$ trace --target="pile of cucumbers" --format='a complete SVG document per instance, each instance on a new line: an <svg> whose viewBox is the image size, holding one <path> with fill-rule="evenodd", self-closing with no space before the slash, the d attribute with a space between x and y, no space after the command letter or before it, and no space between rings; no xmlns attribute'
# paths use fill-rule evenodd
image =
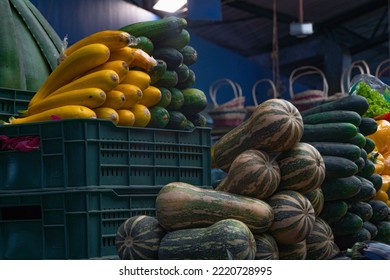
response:
<svg viewBox="0 0 390 280"><path fill-rule="evenodd" d="M350 95L301 112L304 124L304 133L301 141L311 144L319 151L323 158L326 170L326 176L321 188L324 198L324 206L319 216L331 226L336 243L342 251L351 247L355 242L371 240L383 240L384 236L390 239L390 222L386 222L384 226L380 224L383 220L387 220L388 206L380 201L374 199L377 191L382 186L382 177L375 173L375 166L368 156L375 148L375 143L365 136L375 133L378 127L375 120L364 116L364 113L368 110L369 104L365 97L357 95Z"/></svg>
<svg viewBox="0 0 390 280"><path fill-rule="evenodd" d="M138 41L137 47L140 48L156 59L157 63L149 72L151 79L151 84L161 90L161 101L155 106L150 108L151 116L151 120L148 126L156 128L164 128L184 130L191 130L196 126L206 127L206 117L200 113L207 107L207 99L205 93L201 90L195 87L196 78L195 73L191 67L197 60L198 54L194 47L190 45L190 34L187 28L187 22L184 18L173 16L160 19L135 23L122 27L121 29L136 37Z"/></svg>

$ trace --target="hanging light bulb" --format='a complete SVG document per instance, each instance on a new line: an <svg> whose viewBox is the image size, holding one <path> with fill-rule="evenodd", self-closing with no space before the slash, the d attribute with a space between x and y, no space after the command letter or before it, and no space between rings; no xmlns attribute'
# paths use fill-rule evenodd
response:
<svg viewBox="0 0 390 280"><path fill-rule="evenodd" d="M153 9L163 11L169 13L173 13L177 11L183 7L187 2L187 0L159 0L153 7Z"/></svg>
<svg viewBox="0 0 390 280"><path fill-rule="evenodd" d="M298 22L294 22L290 24L290 35L295 36L301 38L313 34L313 27L312 23L307 23L303 22L303 0L299 0Z"/></svg>

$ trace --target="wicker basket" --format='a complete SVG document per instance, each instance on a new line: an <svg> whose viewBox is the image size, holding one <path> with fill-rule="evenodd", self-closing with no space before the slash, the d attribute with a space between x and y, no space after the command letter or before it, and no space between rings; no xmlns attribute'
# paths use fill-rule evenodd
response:
<svg viewBox="0 0 390 280"><path fill-rule="evenodd" d="M303 66L297 68L291 72L289 79L289 93L291 98L290 102L295 106L296 106L299 111L303 111L324 103L328 98L328 85L327 80L323 72L319 68L312 66ZM294 93L293 86L294 82L300 78L309 75L321 75L323 87L322 90L316 89L311 89L298 93Z"/></svg>
<svg viewBox="0 0 390 280"><path fill-rule="evenodd" d="M270 85L270 89L272 92L272 98L277 98L278 94L276 87L273 81L269 79L260 79L255 82L252 88L252 96L254 105L252 106L248 106L246 107L247 113L247 118L250 117L255 110L259 104L257 98L257 94L256 90L259 84L266 83L267 83Z"/></svg>
<svg viewBox="0 0 390 280"><path fill-rule="evenodd" d="M361 74L370 74L370 69L366 61L362 60L357 60L353 62L352 62L350 66L343 71L341 76L340 83L341 94L345 95L349 95L349 90L351 86L351 82L353 78L353 74L357 73L356 72L355 70L356 70Z"/></svg>
<svg viewBox="0 0 390 280"><path fill-rule="evenodd" d="M213 103L213 108L208 111L208 113L213 120L213 127L234 127L242 123L245 118L246 114L245 103L245 98L242 94L242 90L239 84L234 82L229 79L220 79L211 84L209 89L210 97ZM226 86L230 86L233 92L233 98L227 102L220 105L217 101L217 94L218 92L222 93L221 88L221 87Z"/></svg>

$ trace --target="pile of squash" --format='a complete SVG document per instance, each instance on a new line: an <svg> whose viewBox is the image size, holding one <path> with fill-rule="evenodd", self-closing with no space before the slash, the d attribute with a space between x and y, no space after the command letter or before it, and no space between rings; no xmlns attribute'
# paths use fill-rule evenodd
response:
<svg viewBox="0 0 390 280"><path fill-rule="evenodd" d="M228 175L212 190L180 182L173 182L163 186L156 198L156 217L142 215L131 217L118 228L116 239L117 255L122 259L141 259L145 257L157 259L328 259L340 252L334 241L332 231L327 223L318 216L323 201L320 197L320 187L325 177L325 166L320 154L313 146L301 141L304 125L300 113L290 102L279 99L271 99L260 104L249 119L226 134L211 148L214 167L223 169Z"/></svg>

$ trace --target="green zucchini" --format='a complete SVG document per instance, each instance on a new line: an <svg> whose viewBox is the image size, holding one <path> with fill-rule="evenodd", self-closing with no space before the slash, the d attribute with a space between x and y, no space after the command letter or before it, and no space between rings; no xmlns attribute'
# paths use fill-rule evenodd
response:
<svg viewBox="0 0 390 280"><path fill-rule="evenodd" d="M127 25L120 28L120 30L127 32L133 36L137 37L144 36L150 39L154 43L161 41L170 36L178 35L182 29L187 27L187 22L184 18L173 16L169 16L161 19L146 21L138 22Z"/></svg>
<svg viewBox="0 0 390 280"><path fill-rule="evenodd" d="M341 142L349 143L354 144L361 148L363 148L366 144L367 139L364 135L359 132L355 135L355 136L348 139L341 140Z"/></svg>
<svg viewBox="0 0 390 280"><path fill-rule="evenodd" d="M355 162L354 160L355 163L358 167L358 172L362 170L364 168L365 164L365 159L361 157L359 157L359 160L358 158Z"/></svg>
<svg viewBox="0 0 390 280"><path fill-rule="evenodd" d="M180 112L176 111L169 111L169 114L170 116L168 124L167 123L166 128L178 130L191 130L195 127L193 123L187 119L185 115Z"/></svg>
<svg viewBox="0 0 390 280"><path fill-rule="evenodd" d="M310 115L303 116L303 122L306 124L332 123L345 122L354 124L355 126L359 126L361 122L361 118L362 118L359 114L353 111L341 110L335 110L333 111L329 111L317 113Z"/></svg>
<svg viewBox="0 0 390 280"><path fill-rule="evenodd" d="M376 226L376 225L369 221L367 221L363 223L363 228L367 229L370 233L371 237L371 239L375 238L376 234L377 236L378 230Z"/></svg>
<svg viewBox="0 0 390 280"><path fill-rule="evenodd" d="M196 114L187 116L187 119L192 122L195 126L204 127L208 126L207 125L207 119L202 113L198 113Z"/></svg>
<svg viewBox="0 0 390 280"><path fill-rule="evenodd" d="M147 127L154 128L165 128L169 122L170 118L170 115L168 111L164 108L160 106L154 106L149 108L150 114L151 114L151 118L147 126Z"/></svg>
<svg viewBox="0 0 390 280"><path fill-rule="evenodd" d="M151 81L150 80L151 85L154 85L163 75L167 69L167 67L166 62L160 59L157 59L157 65L153 67L152 68L148 73L150 77Z"/></svg>
<svg viewBox="0 0 390 280"><path fill-rule="evenodd" d="M316 113L331 111L338 110L347 110L356 112L361 116L368 110L369 104L366 98L362 96L358 95L348 95L348 96L327 102L301 112L301 115L304 116L310 115Z"/></svg>
<svg viewBox="0 0 390 280"><path fill-rule="evenodd" d="M194 47L190 45L187 45L181 49L180 50L183 56L183 63L189 66L194 64L197 60L198 56L197 52Z"/></svg>
<svg viewBox="0 0 390 280"><path fill-rule="evenodd" d="M165 61L167 66L168 71L169 70L176 70L183 62L183 56L178 50L174 48L170 48L166 47L167 48L163 48L155 49L153 56L155 59L159 59Z"/></svg>
<svg viewBox="0 0 390 280"><path fill-rule="evenodd" d="M364 178L368 179L371 175L375 173L375 165L371 160L366 158L365 161L364 167L356 174Z"/></svg>
<svg viewBox="0 0 390 280"><path fill-rule="evenodd" d="M325 166L325 170L326 178L334 178L347 177L355 175L358 171L358 166L352 161L346 158L337 156L322 156Z"/></svg>
<svg viewBox="0 0 390 280"><path fill-rule="evenodd" d="M353 213L358 215L363 221L364 222L369 221L373 215L373 211L372 207L368 202L360 201L355 201L357 202L352 202L349 206L349 211Z"/></svg>
<svg viewBox="0 0 390 280"><path fill-rule="evenodd" d="M159 87L171 88L176 86L178 82L178 77L176 72L172 70L168 70L168 68L162 75L154 84L154 86Z"/></svg>
<svg viewBox="0 0 390 280"><path fill-rule="evenodd" d="M357 242L362 242L366 241L371 240L371 232L362 226L358 231L352 234L342 235L338 235L334 236L334 240L340 250L344 251L350 248Z"/></svg>
<svg viewBox="0 0 390 280"><path fill-rule="evenodd" d="M355 161L359 159L361 154L361 149L355 145L349 143L329 142L311 142L307 143L309 144L316 148L322 156L337 156L346 158L352 161Z"/></svg>
<svg viewBox="0 0 390 280"><path fill-rule="evenodd" d="M181 90L173 87L169 89L171 93L171 101L169 105L166 108L169 110L177 111L178 110L184 105L184 96Z"/></svg>
<svg viewBox="0 0 390 280"><path fill-rule="evenodd" d="M137 36L137 41L135 46L132 46L132 47L141 49L147 53L147 54L151 55L153 54L154 46L153 42L147 37L145 36L139 36L138 38Z"/></svg>
<svg viewBox="0 0 390 280"><path fill-rule="evenodd" d="M372 199L375 195L376 193L375 188L374 188L372 183L367 179L363 177L355 175L355 176L360 182L360 189L358 193L352 197L346 199L346 202L351 203L359 201L368 201Z"/></svg>
<svg viewBox="0 0 390 280"><path fill-rule="evenodd" d="M358 126L359 132L363 134L365 136L375 133L377 130L378 126L377 122L373 118L367 117L363 117L362 116L360 125Z"/></svg>
<svg viewBox="0 0 390 280"><path fill-rule="evenodd" d="M205 109L207 105L207 98L205 94L202 90L195 88L186 88L182 90L182 92L184 97L184 101L183 105L180 109L180 110L185 116L192 115L199 113Z"/></svg>
<svg viewBox="0 0 390 280"><path fill-rule="evenodd" d="M191 69L189 69L189 73L188 78L180 82L178 82L177 86L179 89L183 89L192 87L195 84L196 78L195 72Z"/></svg>
<svg viewBox="0 0 390 280"><path fill-rule="evenodd" d="M373 199L367 202L372 206L373 211L373 215L371 219L370 218L370 222L377 223L381 221L386 219L389 213L389 208L386 203L380 200Z"/></svg>
<svg viewBox="0 0 390 280"><path fill-rule="evenodd" d="M184 81L188 78L190 74L190 70L188 66L187 65L183 63L175 70L177 72L178 78L178 83L182 83Z"/></svg>
<svg viewBox="0 0 390 280"><path fill-rule="evenodd" d="M183 48L184 47L189 44L190 40L190 34L187 29L183 28L180 33L169 36L163 40L156 43L156 49L159 48L169 47L174 48L178 50Z"/></svg>
<svg viewBox="0 0 390 280"><path fill-rule="evenodd" d="M324 123L322 124L304 124L304 131L301 140L303 142L317 142L324 141L324 142L328 141L339 142L344 139L344 141L353 137L359 132L356 126L350 123Z"/></svg>
<svg viewBox="0 0 390 280"><path fill-rule="evenodd" d="M348 211L347 212L347 213L338 221L331 224L332 232L333 230L334 236L336 236L354 234L356 233L362 228L363 224L363 220L357 215Z"/></svg>
<svg viewBox="0 0 390 280"><path fill-rule="evenodd" d="M164 108L167 108L171 102L172 97L171 92L170 90L164 87L159 87L159 89L161 93L161 99L157 106L160 106Z"/></svg>
<svg viewBox="0 0 390 280"><path fill-rule="evenodd" d="M324 202L324 205L319 217L326 221L329 225L339 220L347 213L348 209L348 205L345 201L341 200L337 200L333 201L328 201Z"/></svg>
<svg viewBox="0 0 390 280"><path fill-rule="evenodd" d="M374 173L368 178L367 179L373 184L373 188L374 187L376 191L379 191L381 187L383 182L382 177L380 174Z"/></svg>
<svg viewBox="0 0 390 280"><path fill-rule="evenodd" d="M324 197L324 201L344 200L352 197L359 193L361 186L361 181L355 176L349 176L351 177L337 178L325 178L324 182L322 183L321 188L323 192Z"/></svg>
<svg viewBox="0 0 390 280"><path fill-rule="evenodd" d="M367 153L371 153L375 148L376 145L374 141L370 138L367 138L366 136L366 142L364 146L363 147Z"/></svg>
<svg viewBox="0 0 390 280"><path fill-rule="evenodd" d="M376 224L376 226L378 231L377 234L373 240L388 244L390 244L390 221L381 221Z"/></svg>

